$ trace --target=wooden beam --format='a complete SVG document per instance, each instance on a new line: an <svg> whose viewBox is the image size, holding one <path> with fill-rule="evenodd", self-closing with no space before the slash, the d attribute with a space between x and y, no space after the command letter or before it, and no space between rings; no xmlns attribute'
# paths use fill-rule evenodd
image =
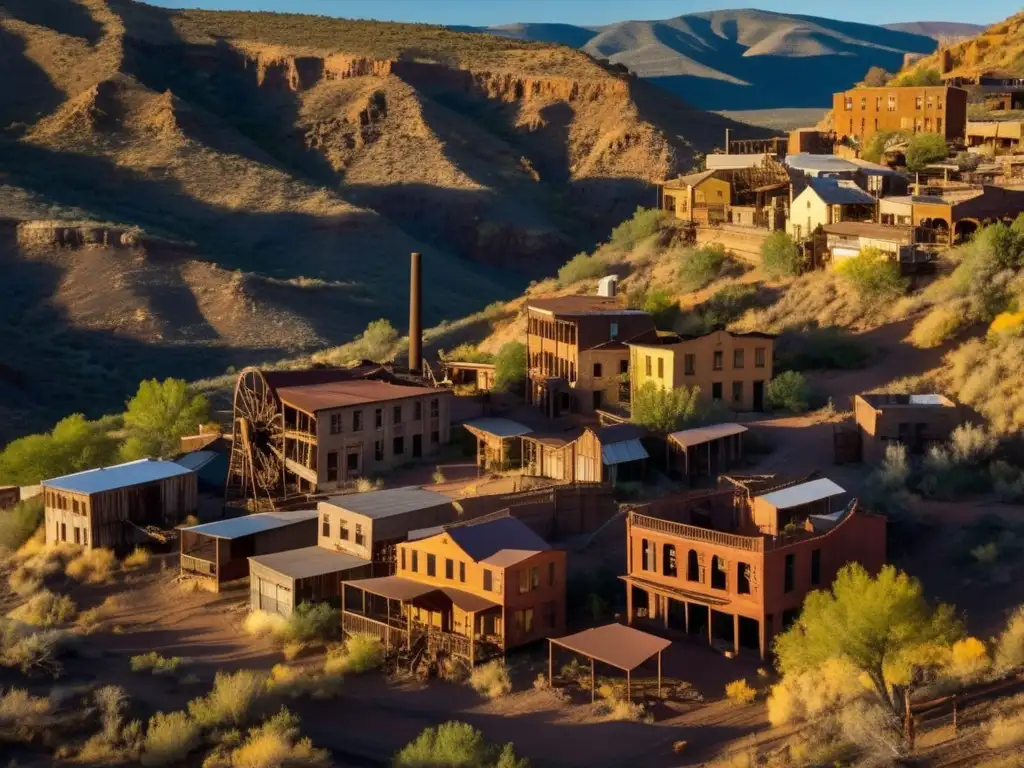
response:
<svg viewBox="0 0 1024 768"><path fill-rule="evenodd" d="M660 698L662 694L662 651L659 650L657 655L658 683L658 694Z"/></svg>
<svg viewBox="0 0 1024 768"><path fill-rule="evenodd" d="M549 660L548 669L549 675L548 677L549 687L553 688L553 649L554 643L549 639Z"/></svg>
<svg viewBox="0 0 1024 768"><path fill-rule="evenodd" d="M591 672L591 698L592 704L596 699L596 693L595 670L595 665L594 660L592 657L590 660Z"/></svg>

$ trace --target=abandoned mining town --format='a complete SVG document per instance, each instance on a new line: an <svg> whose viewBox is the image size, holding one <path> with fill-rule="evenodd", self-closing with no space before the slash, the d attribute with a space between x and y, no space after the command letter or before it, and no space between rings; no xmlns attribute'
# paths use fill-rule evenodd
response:
<svg viewBox="0 0 1024 768"><path fill-rule="evenodd" d="M410 253L408 327L398 355L346 365L252 366L233 372L231 400L164 453L1 488L0 509L42 498L42 530L15 554L4 608L17 618L58 571L93 622L61 660L69 692L101 664L114 670L102 680L150 703L140 716L186 734L214 704L208 687L256 670L262 693L299 716L308 756L253 763L238 757L252 721L237 713L162 760L153 722L133 753L146 765L313 765L326 747L333 765L386 765L425 729L458 720L538 766L891 765L915 753L920 765L969 766L1010 743L1006 766L1019 766L1023 736L958 743L1024 688L1018 667L998 677L987 648L1005 645L1007 593L1020 593L1020 508L1019 434L986 432L985 386L967 403L948 377L900 388L889 384L939 365L945 347L913 348L867 334L867 345L889 345L881 365L836 367L813 376L813 392L798 391L805 380L791 341L809 328L696 321L698 303L671 296L674 320L623 290L630 270L614 263L586 280L529 292L507 306L502 343L519 347L525 362L512 381L494 355L439 354L423 327L425 254ZM755 271L773 242L790 242L801 279L880 259L904 288L920 294L948 274L947 255L997 227L1024 254L1024 121L971 119L975 104L1022 115L1024 79L995 72L965 76L947 61L938 84L863 86L835 94L829 123L766 139L741 138L730 128L697 168L651 187L652 208L693 251L721 253ZM870 596L894 566L925 583L922 604L954 603L968 615L971 638L949 635L953 662L921 661L905 679L890 677L891 655L860 676L892 697L898 742L881 761L859 763L785 738L804 732L775 718L792 671L778 665L789 630L836 585L836 606L860 583ZM129 720L118 704L100 704L106 736L130 750ZM1012 498L940 492L968 474L990 478ZM915 138L939 136L947 156L906 171ZM18 679L9 668L56 670L49 655L42 662L3 661L0 692ZM1022 386L1018 359L1013 379L987 383L1004 398ZM875 642L871 627L843 625L850 644ZM108 557L123 576L119 591L97 575ZM807 722L822 714L809 687L801 694ZM691 397L686 417L650 415ZM520 765L513 762L395 762L401 765ZM1019 327L1024 319L1015 300L997 310ZM68 764L112 764L123 760L82 757L72 749ZM973 661L979 666L955 679L937 671ZM871 162L861 155L882 132L890 136ZM846 657L812 664L845 675ZM897 645L908 625L894 624L882 642ZM862 710L863 729L889 733ZM837 705L823 677L816 697ZM220 758L201 761L201 737ZM781 749L789 762L766 762Z"/></svg>

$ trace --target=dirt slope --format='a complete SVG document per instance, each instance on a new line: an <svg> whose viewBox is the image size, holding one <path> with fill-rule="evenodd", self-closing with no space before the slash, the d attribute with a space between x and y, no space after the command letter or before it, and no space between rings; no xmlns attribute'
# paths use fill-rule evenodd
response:
<svg viewBox="0 0 1024 768"><path fill-rule="evenodd" d="M1000 71L1019 76L1024 76L1024 11L989 27L975 36L949 46L945 46L934 55L915 63L914 69L932 68L942 70L943 59L946 59L948 72L955 75L974 76L989 71Z"/></svg>

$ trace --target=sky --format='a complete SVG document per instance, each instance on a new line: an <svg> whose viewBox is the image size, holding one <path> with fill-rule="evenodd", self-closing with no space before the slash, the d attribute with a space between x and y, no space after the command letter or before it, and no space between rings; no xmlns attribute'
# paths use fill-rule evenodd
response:
<svg viewBox="0 0 1024 768"><path fill-rule="evenodd" d="M694 12L747 6L750 1L720 2L713 0L148 0L164 7L226 10L274 11L319 14L342 17L455 25L485 26L517 22L543 22L595 26L625 20L663 19ZM860 0L828 4L810 0L766 0L755 7L776 12L823 16L842 20L878 24L912 21L953 21L986 24L996 23L1020 10L1020 0Z"/></svg>

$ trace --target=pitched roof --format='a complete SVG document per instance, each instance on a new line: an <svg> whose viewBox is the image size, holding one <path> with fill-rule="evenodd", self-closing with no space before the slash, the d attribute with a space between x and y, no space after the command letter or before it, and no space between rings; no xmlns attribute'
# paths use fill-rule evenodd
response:
<svg viewBox="0 0 1024 768"><path fill-rule="evenodd" d="M669 434L668 438L682 447L686 448L710 442L719 439L740 434L749 430L740 424L730 423L718 424L684 430Z"/></svg>
<svg viewBox="0 0 1024 768"><path fill-rule="evenodd" d="M113 466L94 469L42 481L43 486L71 492L88 494L97 493L163 480L178 476L192 474L192 470L175 462L150 459L142 459Z"/></svg>
<svg viewBox="0 0 1024 768"><path fill-rule="evenodd" d="M202 524L181 529L182 530L222 539L235 539L262 532L272 530L317 518L318 512L314 510L279 511L268 513L260 513L245 515L235 518Z"/></svg>
<svg viewBox="0 0 1024 768"><path fill-rule="evenodd" d="M551 642L598 661L603 662L622 670L631 671L652 657L670 646L671 641L622 624L610 624L585 630L575 634L560 638L550 638Z"/></svg>
<svg viewBox="0 0 1024 768"><path fill-rule="evenodd" d="M324 503L373 519L381 519L451 503L451 497L416 486L407 486L398 488L359 493L330 496Z"/></svg>
<svg viewBox="0 0 1024 768"><path fill-rule="evenodd" d="M646 430L633 424L627 423L619 423L592 430L602 445L610 445L618 442L622 442L637 439L647 434Z"/></svg>
<svg viewBox="0 0 1024 768"><path fill-rule="evenodd" d="M568 295L565 296L527 300L526 305L529 309L534 309L556 315L606 314L637 315L649 314L641 310L631 309L622 306L617 298L592 295Z"/></svg>
<svg viewBox="0 0 1024 768"><path fill-rule="evenodd" d="M474 613L499 606L499 603L471 593L451 587L443 587L397 576L388 576L373 578L347 581L346 586L357 588L378 596L408 602L431 593L443 593L458 607L468 612Z"/></svg>
<svg viewBox="0 0 1024 768"><path fill-rule="evenodd" d="M296 579L302 579L345 571L371 564L371 561L360 558L350 554L332 550L318 546L312 546L269 554L250 557L250 561L277 573Z"/></svg>
<svg viewBox="0 0 1024 768"><path fill-rule="evenodd" d="M517 518L505 517L496 520L471 526L450 528L439 534L450 536L453 542L475 561L501 567L509 567L537 553L551 550L550 545Z"/></svg>
<svg viewBox="0 0 1024 768"><path fill-rule="evenodd" d="M877 201L873 196L856 186L853 182L824 178L811 178L808 185L823 202L832 205L842 205L855 204L872 205Z"/></svg>
<svg viewBox="0 0 1024 768"><path fill-rule="evenodd" d="M632 439L602 446L601 451L603 465L612 466L619 464L648 459L649 455L639 439Z"/></svg>
<svg viewBox="0 0 1024 768"><path fill-rule="evenodd" d="M675 186L695 186L707 179L715 175L716 169L711 169L682 176L665 183Z"/></svg>
<svg viewBox="0 0 1024 768"><path fill-rule="evenodd" d="M364 361L357 366L345 368L313 368L298 370L271 370L259 369L268 386L275 390L285 387L307 386L340 381L348 381L365 378L375 378L383 380L392 380L396 379L393 373L382 365L368 361Z"/></svg>
<svg viewBox="0 0 1024 768"><path fill-rule="evenodd" d="M439 394L448 391L416 386L406 386L368 379L340 381L303 386L283 387L277 390L278 397L289 404L310 412L354 405L365 404L395 400L431 394Z"/></svg>

